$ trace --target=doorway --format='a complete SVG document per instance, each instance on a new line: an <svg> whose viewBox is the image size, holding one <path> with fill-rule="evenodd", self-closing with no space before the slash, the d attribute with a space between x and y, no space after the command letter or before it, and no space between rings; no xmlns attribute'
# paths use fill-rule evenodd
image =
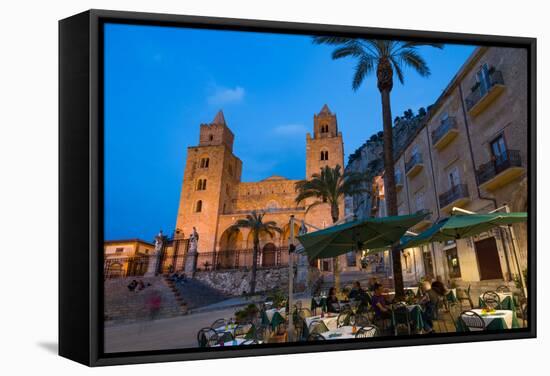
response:
<svg viewBox="0 0 550 376"><path fill-rule="evenodd" d="M268 267L275 266L276 262L276 248L274 244L272 243L267 243L263 248L262 266L264 267Z"/></svg>
<svg viewBox="0 0 550 376"><path fill-rule="evenodd" d="M503 278L498 250L495 238L493 237L475 242L475 250L479 268L480 280L501 279Z"/></svg>

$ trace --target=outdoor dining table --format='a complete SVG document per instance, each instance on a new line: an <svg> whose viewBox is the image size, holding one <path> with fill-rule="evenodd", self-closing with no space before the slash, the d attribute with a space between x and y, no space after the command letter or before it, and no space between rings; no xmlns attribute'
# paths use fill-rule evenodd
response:
<svg viewBox="0 0 550 376"><path fill-rule="evenodd" d="M276 309L278 308L274 308L265 311L262 315L262 324L268 326L266 325L270 325L273 330L277 328L281 324L285 322L286 312L285 308Z"/></svg>
<svg viewBox="0 0 550 376"><path fill-rule="evenodd" d="M493 313L483 313L482 309L472 309L472 311L480 315L485 323L486 330L498 330L516 328L520 327L516 316L514 311L510 310L497 310ZM460 319L457 323L457 331L461 332L470 331L477 331L481 329L466 327L466 329Z"/></svg>
<svg viewBox="0 0 550 376"><path fill-rule="evenodd" d="M409 315L410 319L414 325L414 327L416 331L420 331L424 328L424 324L422 314L423 311L421 306L417 304L413 304L409 305L406 305L408 312L409 310ZM395 319L392 313L392 325L396 326L395 325Z"/></svg>
<svg viewBox="0 0 550 376"><path fill-rule="evenodd" d="M327 340L348 339L355 338L355 334L353 332L353 326L343 326L338 328L321 333L320 334Z"/></svg>
<svg viewBox="0 0 550 376"><path fill-rule="evenodd" d="M212 347L221 347L234 346L238 346L242 344L247 340L243 338L237 338L231 341L224 342L222 346L222 344L215 345Z"/></svg>
<svg viewBox="0 0 550 376"><path fill-rule="evenodd" d="M226 332L233 333L234 329L238 326L237 325L236 323L231 323L231 324L219 326L219 327L213 329L218 333L222 333ZM251 328L252 324L247 324L242 327L244 332L246 332Z"/></svg>
<svg viewBox="0 0 550 376"><path fill-rule="evenodd" d="M326 325L329 330L333 330L337 328L337 320L338 316L336 315L329 315L331 316L326 315L322 318L320 315L314 316L304 318L308 329L313 321L321 321Z"/></svg>
<svg viewBox="0 0 550 376"><path fill-rule="evenodd" d="M503 310L510 310L515 311L515 305L514 300L513 293L509 292L497 292L496 294L499 296L500 300L500 304L498 308L502 309ZM483 308L484 307L486 306L484 301L483 298L483 294L480 294L479 299L479 306Z"/></svg>

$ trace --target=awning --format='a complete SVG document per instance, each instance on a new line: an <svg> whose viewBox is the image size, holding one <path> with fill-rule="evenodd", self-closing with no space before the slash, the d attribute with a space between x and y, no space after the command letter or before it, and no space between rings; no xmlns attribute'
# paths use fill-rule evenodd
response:
<svg viewBox="0 0 550 376"><path fill-rule="evenodd" d="M429 214L425 213L411 214L413 215L396 216L377 218L369 218L345 223L302 235L297 237L309 259L330 258L353 251L380 248L391 246L400 240L407 230L419 222Z"/></svg>

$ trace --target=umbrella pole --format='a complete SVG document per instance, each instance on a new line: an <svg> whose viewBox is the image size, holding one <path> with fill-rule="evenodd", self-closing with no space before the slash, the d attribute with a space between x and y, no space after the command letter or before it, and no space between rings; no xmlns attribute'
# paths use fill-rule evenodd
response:
<svg viewBox="0 0 550 376"><path fill-rule="evenodd" d="M526 284L525 282L523 273L520 266L519 261L517 254L517 243L512 225L508 225L509 234L510 234L513 252L514 257L517 270L518 270L519 278L525 298L527 298L528 294Z"/></svg>
<svg viewBox="0 0 550 376"><path fill-rule="evenodd" d="M289 267L288 286L289 292L288 299L288 303L289 311L287 312L288 322L287 336L288 342L294 342L294 333L293 329L294 325L293 320L293 281L294 275L293 256L292 252L289 252L289 259L288 263ZM289 249L290 251L290 246L294 244L294 215L290 215L290 230Z"/></svg>

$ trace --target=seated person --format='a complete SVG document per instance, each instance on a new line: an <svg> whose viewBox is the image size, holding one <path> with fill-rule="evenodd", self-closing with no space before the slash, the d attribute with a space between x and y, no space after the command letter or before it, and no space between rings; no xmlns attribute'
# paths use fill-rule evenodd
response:
<svg viewBox="0 0 550 376"><path fill-rule="evenodd" d="M130 283L127 287L129 291L134 291L137 286L137 281L135 279L130 282Z"/></svg>
<svg viewBox="0 0 550 376"><path fill-rule="evenodd" d="M382 294L383 288L382 284L377 283L373 286L374 290L374 294L371 299L373 300L371 304L373 308L376 318L382 319L391 318L391 311L390 307L386 306L385 298Z"/></svg>
<svg viewBox="0 0 550 376"><path fill-rule="evenodd" d="M435 290L439 295L444 296L448 293L448 290L444 284L442 280L441 276L437 276L436 280L432 282L431 287L431 289Z"/></svg>
<svg viewBox="0 0 550 376"><path fill-rule="evenodd" d="M424 281L422 285L422 290L425 292L419 303L425 308L422 314L424 325L424 331L428 333L433 332L433 321L436 317L437 313L437 306L439 299L441 295L436 291L433 288L432 284L428 281Z"/></svg>
<svg viewBox="0 0 550 376"><path fill-rule="evenodd" d="M355 281L351 290L348 295L349 300L350 299L357 300L361 299L361 297L364 293L364 292L361 287L359 281Z"/></svg>
<svg viewBox="0 0 550 376"><path fill-rule="evenodd" d="M375 285L378 284L378 281L376 277L370 277L368 281L368 291L373 292L374 292Z"/></svg>
<svg viewBox="0 0 550 376"><path fill-rule="evenodd" d="M336 295L336 290L333 286L331 289L330 287L329 293L326 300L327 306L327 311L330 312L335 313L339 313L340 309L339 301Z"/></svg>

